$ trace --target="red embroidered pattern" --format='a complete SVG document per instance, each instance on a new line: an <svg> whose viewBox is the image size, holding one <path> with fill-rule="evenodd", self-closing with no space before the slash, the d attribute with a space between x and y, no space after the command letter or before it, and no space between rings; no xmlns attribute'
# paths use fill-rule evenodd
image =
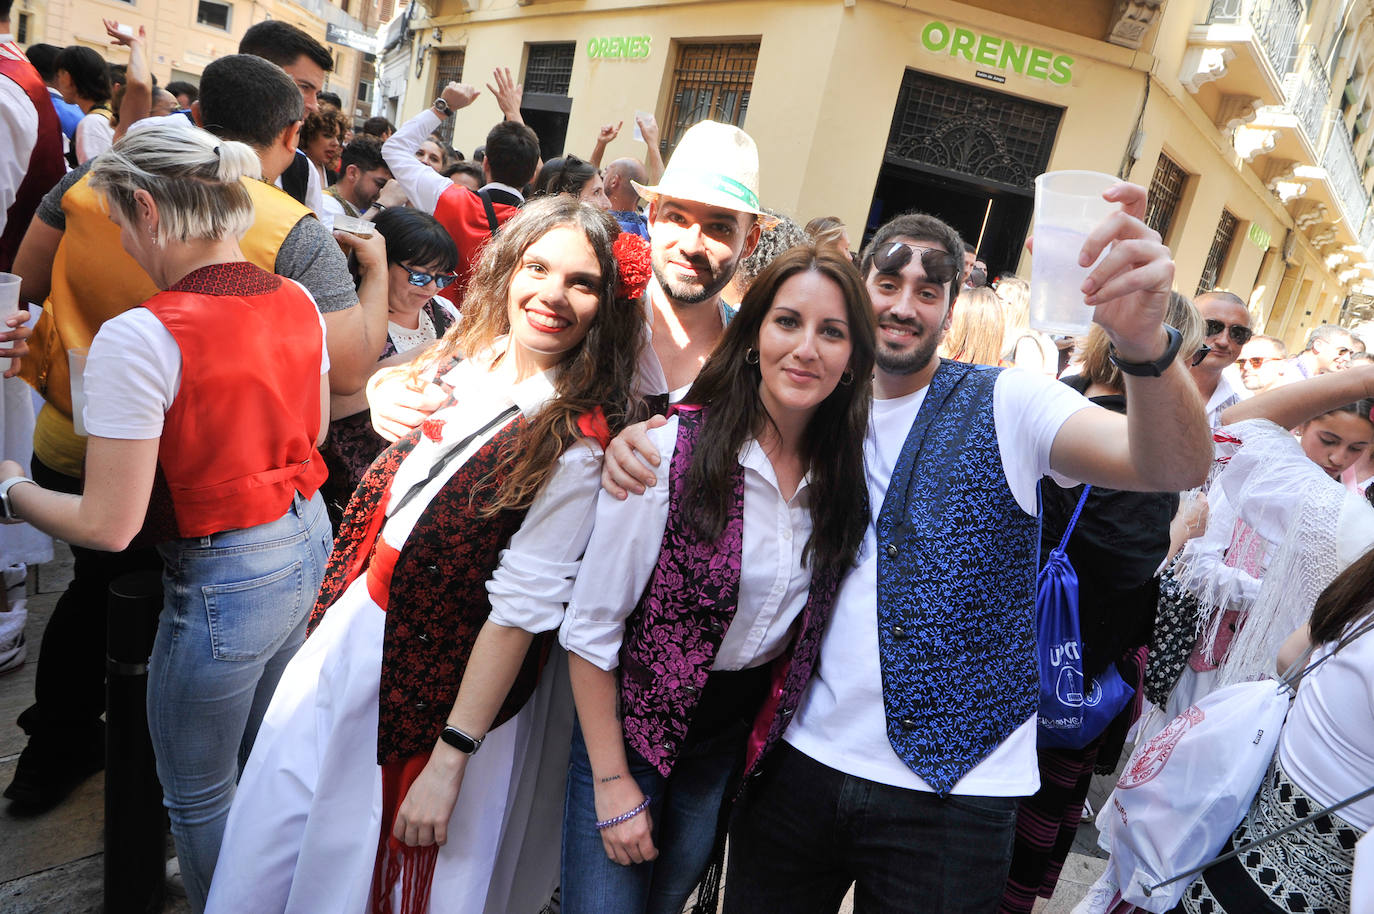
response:
<svg viewBox="0 0 1374 914"><path fill-rule="evenodd" d="M248 262L232 262L205 266L193 271L174 284L168 291L227 296L250 296L276 292L281 286L283 279Z"/></svg>

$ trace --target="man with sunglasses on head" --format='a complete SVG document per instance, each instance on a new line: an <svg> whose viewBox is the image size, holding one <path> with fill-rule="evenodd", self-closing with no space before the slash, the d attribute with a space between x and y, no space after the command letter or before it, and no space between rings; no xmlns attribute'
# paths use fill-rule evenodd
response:
<svg viewBox="0 0 1374 914"><path fill-rule="evenodd" d="M1314 329L1309 335L1303 352L1289 362L1290 369L1297 376L1304 379L1347 368L1355 345L1353 335L1346 329L1335 325L1323 324Z"/></svg>
<svg viewBox="0 0 1374 914"><path fill-rule="evenodd" d="M1125 379L1129 409L1125 416L1102 409L1051 378L1021 370L973 366L937 358L963 278L963 243L952 229L930 215L906 214L880 228L860 262L879 325L873 413L865 452L872 520L859 561L841 584L813 680L800 698L781 696L779 714L794 721L741 798L733 822L724 914L834 914L852 884L858 909L873 912L990 912L996 909L1007 877L1018 798L1037 790L1034 585L1039 555L1038 485L1044 475L1125 490L1168 491L1199 485L1210 467L1212 447L1200 400L1179 356L1180 334L1163 323L1173 275L1169 252L1144 222L1145 189L1120 183L1104 196L1123 207L1091 233L1079 260L1088 265L1111 243L1112 248L1083 286Z"/></svg>
<svg viewBox="0 0 1374 914"><path fill-rule="evenodd" d="M1252 336L1250 312L1240 297L1228 291L1209 291L1198 296L1194 303L1204 321L1204 343L1207 351L1191 365L1191 374L1204 401L1209 425L1214 429L1221 425L1220 416L1223 411L1249 395L1244 388L1238 388L1222 373L1239 359L1242 349Z"/></svg>

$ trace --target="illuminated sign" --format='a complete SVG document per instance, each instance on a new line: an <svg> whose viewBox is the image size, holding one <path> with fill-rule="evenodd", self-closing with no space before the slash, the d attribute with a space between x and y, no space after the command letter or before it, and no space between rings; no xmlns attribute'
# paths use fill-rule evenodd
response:
<svg viewBox="0 0 1374 914"><path fill-rule="evenodd" d="M641 60L649 57L651 50L651 37L647 35L631 36L600 37L589 39L587 45L588 56L593 59L602 59Z"/></svg>
<svg viewBox="0 0 1374 914"><path fill-rule="evenodd" d="M1041 48L975 32L938 21L932 21L922 30L921 41L926 49L934 53L946 53L952 57L960 57L981 67L1009 70L1032 79L1046 80L1057 85L1067 85L1071 82L1074 58Z"/></svg>

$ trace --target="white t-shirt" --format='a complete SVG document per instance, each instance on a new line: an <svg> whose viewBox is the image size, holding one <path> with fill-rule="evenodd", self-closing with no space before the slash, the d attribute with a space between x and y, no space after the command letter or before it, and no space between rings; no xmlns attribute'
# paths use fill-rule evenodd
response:
<svg viewBox="0 0 1374 914"><path fill-rule="evenodd" d="M109 118L103 114L93 112L86 115L79 121L75 134L75 146L78 163L84 163L109 149L113 145L114 128Z"/></svg>
<svg viewBox="0 0 1374 914"><path fill-rule="evenodd" d="M876 520L903 445L929 388L902 397L875 401L864 451L872 513L858 564L843 580L822 645L819 662L795 719L784 738L798 750L832 768L879 783L928 792L932 789L897 756L887 736L877 629L877 557ZM994 385L994 418L1005 477L1019 506L1029 515L1038 513L1037 485L1042 476L1051 475L1067 486L1073 482L1050 472L1050 449L1065 419L1082 408L1097 408L1070 387L1049 377L1020 369L1009 369L1001 373ZM990 796L1021 796L1035 794L1039 784L1036 750L1036 724L1034 715L952 788L955 794Z"/></svg>
<svg viewBox="0 0 1374 914"><path fill-rule="evenodd" d="M0 78L0 147L11 151L0 157L0 231L5 230L9 208L14 202L20 185L25 177L38 133L38 114L32 102L16 82L7 78ZM0 33L0 57L15 60L26 60L8 33Z"/></svg>
<svg viewBox="0 0 1374 914"><path fill-rule="evenodd" d="M181 353L175 338L150 310L137 306L103 323L92 341L83 377L86 402L83 417L88 434L112 439L141 440L161 437L166 413L177 395L181 378ZM329 371L327 346L322 345L321 375ZM323 345L325 326L321 315L319 321ZM297 283L298 287L309 297L309 292Z"/></svg>

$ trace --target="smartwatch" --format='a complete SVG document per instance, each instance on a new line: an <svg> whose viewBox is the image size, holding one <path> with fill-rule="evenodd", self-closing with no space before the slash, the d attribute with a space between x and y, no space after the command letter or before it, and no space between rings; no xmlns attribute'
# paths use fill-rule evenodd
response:
<svg viewBox="0 0 1374 914"><path fill-rule="evenodd" d="M21 483L35 483L32 479L22 476L13 476L0 483L0 508L3 512L4 520L15 521L21 520L14 512L9 493L12 487Z"/></svg>
<svg viewBox="0 0 1374 914"><path fill-rule="evenodd" d="M441 116L446 118L452 116L454 110L447 103L442 96L436 98L432 105L433 109L440 113Z"/></svg>
<svg viewBox="0 0 1374 914"><path fill-rule="evenodd" d="M1136 362L1120 359L1113 345L1109 346L1108 358L1123 374L1147 377L1160 377L1165 369L1169 367L1175 359L1181 346L1182 339L1180 331L1165 323L1163 326L1168 338L1165 352L1157 359L1151 362Z"/></svg>
<svg viewBox="0 0 1374 914"><path fill-rule="evenodd" d="M444 727L440 735L441 740L450 746L467 755L472 755L476 753L482 744L484 738L476 738L450 725Z"/></svg>

